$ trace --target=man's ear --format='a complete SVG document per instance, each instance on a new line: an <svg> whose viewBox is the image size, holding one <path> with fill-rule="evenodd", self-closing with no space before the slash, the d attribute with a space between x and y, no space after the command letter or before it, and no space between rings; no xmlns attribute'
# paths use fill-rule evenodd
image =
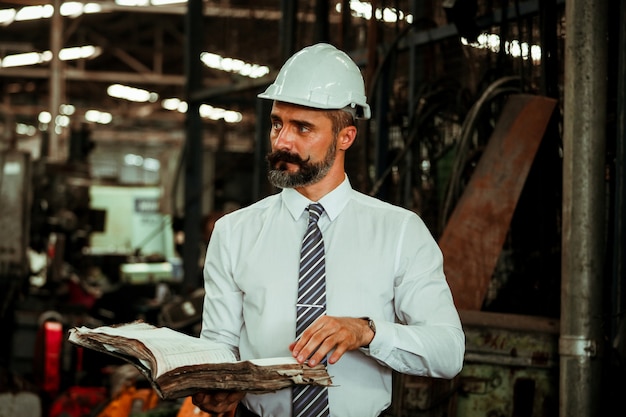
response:
<svg viewBox="0 0 626 417"><path fill-rule="evenodd" d="M356 138L357 130L355 126L348 126L340 131L338 145L338 149L344 151L348 149L352 145Z"/></svg>

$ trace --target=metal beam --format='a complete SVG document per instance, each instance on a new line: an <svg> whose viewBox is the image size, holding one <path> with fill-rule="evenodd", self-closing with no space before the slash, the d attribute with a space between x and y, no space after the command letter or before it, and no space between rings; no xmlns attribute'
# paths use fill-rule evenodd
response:
<svg viewBox="0 0 626 417"><path fill-rule="evenodd" d="M217 17L277 21L282 19L283 15L281 10L270 10L252 7L229 7L215 6L208 4L202 7L202 15L208 17ZM155 6L151 5L141 6L125 6L117 4L113 1L97 2L101 9L100 13L124 12L131 13L162 14L184 15L187 9L185 5L171 5ZM297 19L302 22L312 23L315 22L316 17L315 13L305 12L298 12ZM49 4L48 1L14 1L11 3L22 4L26 6ZM339 16L331 15L331 22L338 24L340 20ZM4 10L9 7L3 7Z"/></svg>
<svg viewBox="0 0 626 417"><path fill-rule="evenodd" d="M100 71L88 71L70 68L65 68L63 73L66 80L79 81L111 82L118 83L152 84L159 85L171 85L184 86L185 82L185 75L172 75L152 73L141 73L143 74L124 72ZM0 68L0 77L23 78L38 78L45 79L50 78L51 70L42 68Z"/></svg>

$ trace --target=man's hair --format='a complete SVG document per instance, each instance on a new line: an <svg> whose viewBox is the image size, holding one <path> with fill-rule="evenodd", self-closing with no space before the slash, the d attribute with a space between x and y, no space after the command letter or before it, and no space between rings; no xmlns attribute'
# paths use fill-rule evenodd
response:
<svg viewBox="0 0 626 417"><path fill-rule="evenodd" d="M331 121L333 133L336 137L340 131L346 127L355 125L354 118L352 114L346 111L342 110L329 110L325 111L327 115Z"/></svg>

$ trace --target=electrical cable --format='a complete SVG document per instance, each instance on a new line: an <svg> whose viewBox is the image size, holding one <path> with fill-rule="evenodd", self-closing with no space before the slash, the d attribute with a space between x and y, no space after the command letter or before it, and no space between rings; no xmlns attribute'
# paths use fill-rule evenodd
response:
<svg viewBox="0 0 626 417"><path fill-rule="evenodd" d="M483 112L484 107L499 97L514 93L518 93L523 89L519 86L513 86L507 85L513 82L522 83L522 76L506 76L498 79L487 86L479 98L469 110L462 125L460 137L456 144L457 148L449 181L447 185L439 218L440 230L442 230L451 212L453 205L460 193L463 168L467 161L467 156L471 148L471 142L479 117ZM385 180L393 171L394 167L406 157L417 139L419 126L430 115L436 113L435 109L423 114L418 113L413 115L407 135L404 135L404 146L400 152L395 155L392 161L375 181L368 195L375 195L383 185ZM399 43L414 27L408 26L395 37L376 69L370 83L368 91L373 96L380 81L382 72L396 52ZM499 62L501 62L503 50L500 50ZM502 30L506 30L506 23L503 23ZM366 150L368 145L366 138Z"/></svg>
<svg viewBox="0 0 626 417"><path fill-rule="evenodd" d="M516 87L506 86L506 84L519 81L519 77L515 76L507 76L497 80L487 87L476 102L471 107L462 125L460 138L457 142L457 150L453 164L451 175L445 194L440 216L440 230L442 230L452 210L452 206L461 192L460 188L461 174L466 161L466 156L469 152L471 139L478 119L482 112L484 107L495 99L501 96L520 92L520 88Z"/></svg>

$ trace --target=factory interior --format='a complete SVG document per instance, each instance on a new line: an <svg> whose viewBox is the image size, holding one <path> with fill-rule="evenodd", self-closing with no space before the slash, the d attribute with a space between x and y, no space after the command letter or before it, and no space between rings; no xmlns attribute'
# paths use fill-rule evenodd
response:
<svg viewBox="0 0 626 417"><path fill-rule="evenodd" d="M362 71L373 118L359 121L357 140L346 158L347 173L354 189L419 213L442 249L445 272L466 333L464 370L452 380L394 374L393 401L385 417L588 417L614 414L626 391L626 240L625 217L626 173L626 0L294 0L122 0L62 1L16 0L0 3L0 319L3 337L0 347L0 416L46 417L189 416L180 401L155 401L140 375L121 373L122 363L69 344L66 335L71 327L107 325L142 320L198 336L203 299L202 266L212 223L222 215L274 193L266 178L270 103L257 99L290 55L305 46L325 41L347 52ZM133 405L105 414L122 390Z"/></svg>

